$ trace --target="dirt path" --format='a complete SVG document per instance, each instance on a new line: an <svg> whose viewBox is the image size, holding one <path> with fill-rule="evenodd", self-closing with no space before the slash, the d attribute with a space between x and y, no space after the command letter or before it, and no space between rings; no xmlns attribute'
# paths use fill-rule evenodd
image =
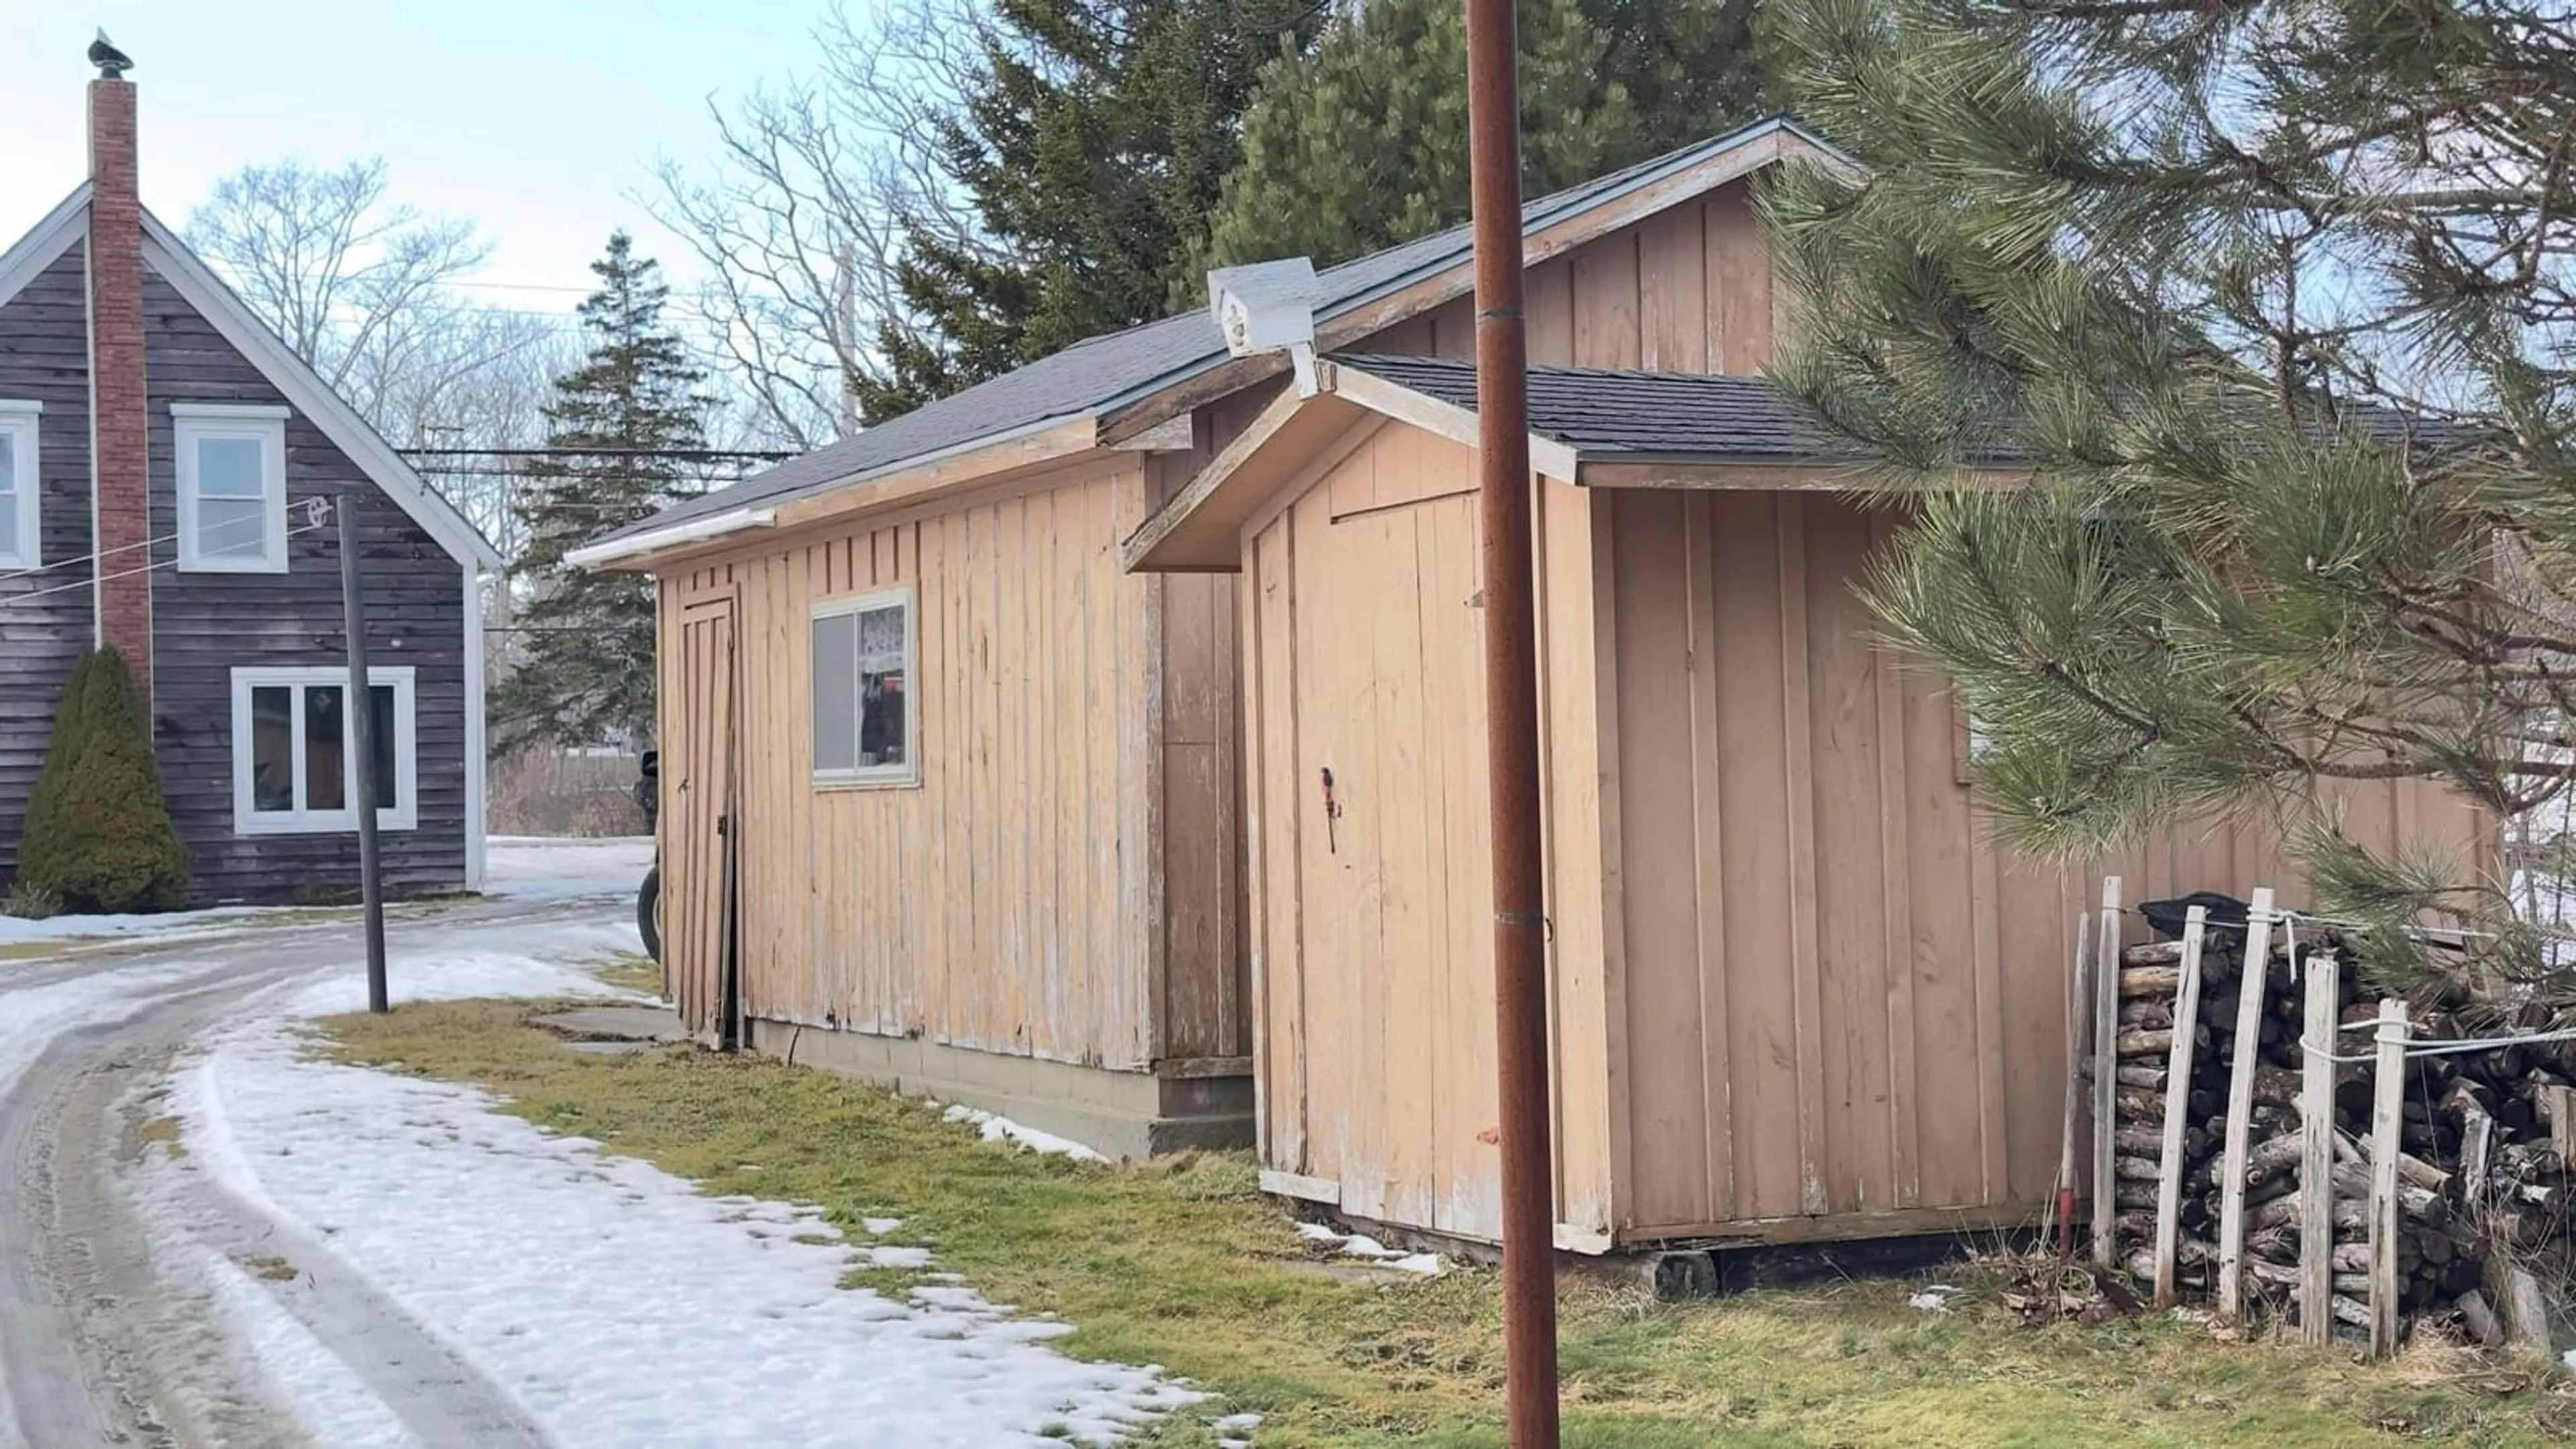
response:
<svg viewBox="0 0 2576 1449"><path fill-rule="evenodd" d="M336 923L114 952L0 976L0 1031L22 1034L0 1049L0 1446L70 1449L85 1445L302 1445L289 1416L250 1387L262 1381L241 1346L228 1341L203 1268L209 1253L243 1264L422 1445L524 1446L547 1442L512 1399L298 1229L193 1173L182 1201L147 1203L134 1188L155 1116L146 1088L193 1035L238 1012L261 1010L261 995L351 966L359 942L354 926ZM511 931L534 921L579 919L615 909L598 903L498 903L461 908L429 928L464 949L506 949Z"/></svg>

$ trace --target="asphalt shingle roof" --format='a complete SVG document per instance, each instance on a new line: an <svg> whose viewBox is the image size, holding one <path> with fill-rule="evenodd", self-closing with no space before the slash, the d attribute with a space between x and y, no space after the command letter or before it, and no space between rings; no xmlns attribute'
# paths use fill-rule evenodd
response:
<svg viewBox="0 0 2576 1449"><path fill-rule="evenodd" d="M1604 460L1799 463L1822 461L1837 455L1834 447L1773 384L1764 378L1582 368L1534 367L1528 372L1529 430L1572 446L1583 458ZM1472 413L1476 405L1476 368L1471 361L1439 358L1337 355L1331 360Z"/></svg>
<svg viewBox="0 0 2576 1449"><path fill-rule="evenodd" d="M1218 327L1203 308L1185 314L1092 338L924 407L603 536L602 542L755 505L773 504L897 470L920 459L1047 421L1103 412L1151 394L1223 362L1228 355ZM1319 323L1469 259L1470 229L1462 226L1322 270ZM1630 189L1695 165L1709 156L1785 131L1829 153L1827 144L1784 118L1774 117L1525 204L1524 231L1536 231Z"/></svg>
<svg viewBox="0 0 2576 1449"><path fill-rule="evenodd" d="M1852 443L1826 435L1767 378L1534 366L1528 373L1530 431L1572 446L1586 460L1775 464L1859 462ZM1331 360L1464 410L1476 410L1475 367L1471 361L1407 356L1334 355ZM2383 406L2361 406L2350 415L2363 433L2387 444L2407 439L2435 451L2459 450L2475 441L2474 433L2447 419L2416 417ZM2028 455L2006 440L1971 458L1990 467L2025 462Z"/></svg>

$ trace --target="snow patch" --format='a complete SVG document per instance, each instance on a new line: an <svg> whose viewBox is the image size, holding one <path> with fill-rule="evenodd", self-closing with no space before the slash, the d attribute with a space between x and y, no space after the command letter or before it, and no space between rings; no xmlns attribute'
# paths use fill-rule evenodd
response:
<svg viewBox="0 0 2576 1449"><path fill-rule="evenodd" d="M862 1228L872 1236L881 1236L899 1230L904 1224L905 1219L889 1217L865 1217L860 1220Z"/></svg>
<svg viewBox="0 0 2576 1449"><path fill-rule="evenodd" d="M63 914L39 920L0 916L0 946L102 938L149 937L172 939L218 935L268 917L297 915L302 907L230 907L148 914Z"/></svg>
<svg viewBox="0 0 2576 1449"><path fill-rule="evenodd" d="M548 900L600 897L633 898L655 861L654 837L565 838L492 836L486 846L486 893L521 899Z"/></svg>
<svg viewBox="0 0 2576 1449"><path fill-rule="evenodd" d="M898 1449L1112 1442L1204 1397L1151 1367L1079 1363L1043 1346L1070 1326L1016 1317L965 1286L915 1286L903 1300L837 1285L852 1263L926 1268L928 1248L843 1244L815 1208L742 1196L712 1197L653 1166L503 1115L480 1090L306 1059L293 1025L258 1017L211 1034L178 1073L169 1098L189 1152L165 1165L175 1174L200 1173L311 1237L507 1392L566 1449L697 1441L708 1423L726 1423L730 1442ZM502 951L397 956L393 969L398 999L604 993L596 981L566 965ZM320 1443L368 1443L329 1368L280 1337L262 1359L321 1428ZM363 986L353 975L290 989L290 1012L314 1016L362 1006ZM985 1117L984 1132L1044 1151L1090 1150ZM889 1218L866 1220L871 1233L902 1226Z"/></svg>
<svg viewBox="0 0 2576 1449"><path fill-rule="evenodd" d="M989 1143L1008 1141L1040 1154L1065 1156L1078 1161L1107 1162L1105 1155L1083 1144L1019 1124L1004 1117L960 1104L948 1107L943 1115L945 1122L977 1124L984 1140Z"/></svg>
<svg viewBox="0 0 2576 1449"><path fill-rule="evenodd" d="M1945 1313L1950 1311L1950 1298L1962 1290L1950 1285L1934 1284L1909 1296L1908 1301L1909 1306L1918 1310Z"/></svg>
<svg viewBox="0 0 2576 1449"><path fill-rule="evenodd" d="M1372 1237L1362 1234L1343 1234L1327 1226L1308 1222L1300 1222L1295 1225L1301 1237L1310 1241L1332 1244L1344 1255L1370 1260L1391 1268L1424 1276L1437 1276L1446 1271L1446 1265L1437 1253L1408 1253L1388 1247Z"/></svg>
<svg viewBox="0 0 2576 1449"><path fill-rule="evenodd" d="M361 1379L250 1275L221 1254L205 1252L198 1272L254 1362L270 1383L289 1388L285 1405L311 1442L341 1449L414 1449L418 1441L387 1406L370 1392Z"/></svg>
<svg viewBox="0 0 2576 1449"><path fill-rule="evenodd" d="M42 985L11 990L6 997L6 1030L0 1030L0 1088L7 1088L58 1037L80 1028L126 1020L148 1007L163 990L207 969L203 963L164 963L95 972Z"/></svg>

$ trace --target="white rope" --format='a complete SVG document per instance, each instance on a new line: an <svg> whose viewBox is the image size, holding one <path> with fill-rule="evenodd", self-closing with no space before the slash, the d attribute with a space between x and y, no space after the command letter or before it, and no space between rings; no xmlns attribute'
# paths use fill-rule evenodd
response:
<svg viewBox="0 0 2576 1449"><path fill-rule="evenodd" d="M2576 1041L2576 1027L2497 1037L2454 1039L2410 1039L2403 1054L2410 1057L2464 1054L2519 1045ZM2341 1064L2368 1063L2376 1060L2376 1052L2357 1055L2345 1055L2319 1049L2303 1036L2299 1043L2303 1053ZM2379 1022L2374 1019L2366 1022L2347 1024L2341 1030L2377 1029Z"/></svg>
<svg viewBox="0 0 2576 1449"><path fill-rule="evenodd" d="M0 607L11 607L56 594L90 588L105 582L177 567L179 560L173 559L86 578L72 582L0 598ZM297 506L306 510L310 517L327 520L329 508L328 499L312 498ZM330 526L324 521L315 521L287 530L282 537L289 539Z"/></svg>

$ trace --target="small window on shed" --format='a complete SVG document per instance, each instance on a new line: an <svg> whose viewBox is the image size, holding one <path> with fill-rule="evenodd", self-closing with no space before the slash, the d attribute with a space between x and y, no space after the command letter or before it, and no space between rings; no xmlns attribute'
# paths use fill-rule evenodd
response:
<svg viewBox="0 0 2576 1449"><path fill-rule="evenodd" d="M916 649L910 591L895 590L817 606L810 624L813 776L821 784L912 783L917 780L914 713L908 693Z"/></svg>

